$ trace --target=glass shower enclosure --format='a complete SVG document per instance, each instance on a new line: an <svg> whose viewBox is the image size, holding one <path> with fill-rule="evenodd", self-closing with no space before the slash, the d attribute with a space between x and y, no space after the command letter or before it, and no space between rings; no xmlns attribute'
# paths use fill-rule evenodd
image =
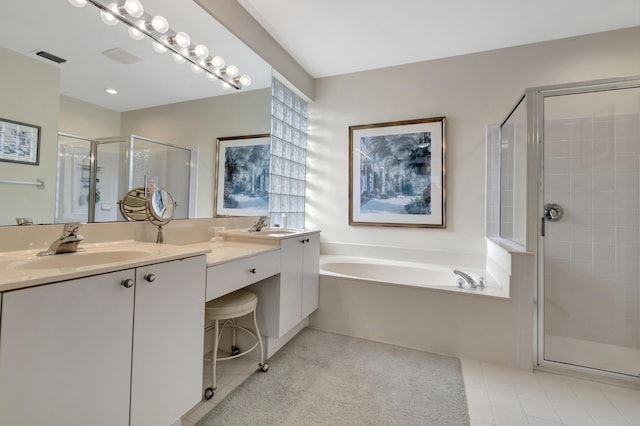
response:
<svg viewBox="0 0 640 426"><path fill-rule="evenodd" d="M537 325L537 363L540 369L559 369L640 383L640 76L527 89L500 127L499 156L499 235L515 243L538 255Z"/></svg>
<svg viewBox="0 0 640 426"><path fill-rule="evenodd" d="M164 188L169 192L177 203L174 219L194 217L195 207L195 186L197 159L197 151L137 136L91 139L65 134L59 134L58 176L57 180L55 222L60 223L76 221L101 222L120 221L125 220L120 213L117 203L133 187Z"/></svg>

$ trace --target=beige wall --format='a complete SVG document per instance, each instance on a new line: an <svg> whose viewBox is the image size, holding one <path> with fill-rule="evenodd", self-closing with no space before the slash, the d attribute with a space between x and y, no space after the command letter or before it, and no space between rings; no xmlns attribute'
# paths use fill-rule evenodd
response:
<svg viewBox="0 0 640 426"><path fill-rule="evenodd" d="M196 217L213 217L213 207L216 138L223 137L270 133L270 117L271 89L263 89L228 95L126 112L122 114L122 124L121 135L134 134L184 147L199 149L197 201Z"/></svg>
<svg viewBox="0 0 640 426"><path fill-rule="evenodd" d="M35 125L41 127L40 159L39 166L0 162L0 179L24 180L33 181L40 179L45 179L45 188L8 184L0 184L0 196L3 200L0 212L0 225L15 224L15 217L30 217L37 223L53 223L54 203L56 179L57 144L57 121L59 98L59 85L60 71L59 67L26 57L6 49L0 47L0 64L2 64L2 77L0 81L0 118Z"/></svg>
<svg viewBox="0 0 640 426"><path fill-rule="evenodd" d="M65 96L61 95L60 100L59 129L60 132L92 139L116 136L120 136L120 126L121 114L115 111Z"/></svg>
<svg viewBox="0 0 640 426"><path fill-rule="evenodd" d="M536 86L640 74L640 27L629 29L467 55L321 79L316 81L315 102L310 105L307 181L307 226L321 228L323 241L392 246L482 254L485 250L484 234L485 176L485 126L503 120L525 88ZM423 229L368 227L349 227L348 222L348 166L349 126L446 115L446 207L447 229Z"/></svg>

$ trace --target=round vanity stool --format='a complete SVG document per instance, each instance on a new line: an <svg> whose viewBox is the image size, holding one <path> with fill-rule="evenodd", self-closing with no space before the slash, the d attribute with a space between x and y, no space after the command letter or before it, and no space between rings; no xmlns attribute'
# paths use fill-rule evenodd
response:
<svg viewBox="0 0 640 426"><path fill-rule="evenodd" d="M212 360L212 386L206 389L203 396L208 400L213 397L214 391L217 387L216 380L216 362L233 359L248 354L259 345L260 355L259 369L265 373L268 369L268 365L264 361L264 353L262 341L257 322L256 313L258 298L253 292L243 289L241 289L216 299L207 302L205 306L205 319L214 322L213 326L206 330L214 329L214 344ZM218 357L218 349L221 336L225 329L231 329L232 333L232 340L231 355L224 357ZM242 352L236 345L236 330L241 330L252 336L256 341L252 347ZM236 319L250 314L253 314L253 319L255 330L251 330L245 327L236 324ZM222 320L222 326L219 325Z"/></svg>

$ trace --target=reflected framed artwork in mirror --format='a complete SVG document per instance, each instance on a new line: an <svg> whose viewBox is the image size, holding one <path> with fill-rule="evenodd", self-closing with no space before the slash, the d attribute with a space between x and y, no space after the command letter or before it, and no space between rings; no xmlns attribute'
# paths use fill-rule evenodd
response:
<svg viewBox="0 0 640 426"><path fill-rule="evenodd" d="M361 225L413 227L445 228L445 117L437 117L403 121L350 126L349 203L349 225Z"/></svg>
<svg viewBox="0 0 640 426"><path fill-rule="evenodd" d="M39 165L40 131L40 126L23 123L5 119L0 119L0 161L28 164L29 165Z"/></svg>
<svg viewBox="0 0 640 426"><path fill-rule="evenodd" d="M269 210L269 175L270 153L270 135L266 134L218 138L216 150L217 161L216 192L216 216L258 216L267 215Z"/></svg>

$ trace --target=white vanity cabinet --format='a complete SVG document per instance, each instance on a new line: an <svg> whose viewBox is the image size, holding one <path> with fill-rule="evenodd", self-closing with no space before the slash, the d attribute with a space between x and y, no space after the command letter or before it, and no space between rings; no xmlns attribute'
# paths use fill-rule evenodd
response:
<svg viewBox="0 0 640 426"><path fill-rule="evenodd" d="M129 418L129 407L134 289L125 289L120 282L134 278L133 271L122 271L9 292L4 294L0 336L0 425L72 425L76 424L111 425L127 425Z"/></svg>
<svg viewBox="0 0 640 426"><path fill-rule="evenodd" d="M320 253L320 235L317 233L306 236L303 248L303 256L301 264L302 286L302 311L301 318L305 318L319 308L319 275Z"/></svg>
<svg viewBox="0 0 640 426"><path fill-rule="evenodd" d="M125 426L170 425L201 399L202 364L205 282L205 255L6 292L2 296L0 343L0 425L50 426L83 425Z"/></svg>
<svg viewBox="0 0 640 426"><path fill-rule="evenodd" d="M283 336L318 308L319 270L320 240L319 232L280 239L281 256L280 274L253 286L252 290L256 292L262 301L259 305L258 310L260 321L264 326L263 334L271 338L279 338Z"/></svg>
<svg viewBox="0 0 640 426"><path fill-rule="evenodd" d="M132 362L131 403L131 426L170 425L195 405L202 399L203 347L203 337L206 273L206 256L200 256L181 260L152 265L136 269Z"/></svg>

